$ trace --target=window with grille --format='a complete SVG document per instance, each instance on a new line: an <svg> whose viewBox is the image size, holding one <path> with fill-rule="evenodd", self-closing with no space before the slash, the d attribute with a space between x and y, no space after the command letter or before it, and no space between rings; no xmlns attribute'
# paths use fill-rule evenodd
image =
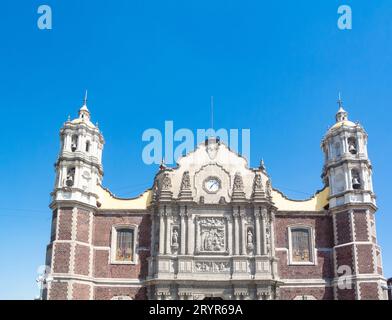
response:
<svg viewBox="0 0 392 320"><path fill-rule="evenodd" d="M132 261L134 252L133 253L134 245L134 230L132 229L117 229L116 255L116 260L119 261Z"/></svg>
<svg viewBox="0 0 392 320"><path fill-rule="evenodd" d="M311 234L310 229L306 228L293 228L291 230L292 262L312 262L313 258L312 257L311 238Z"/></svg>

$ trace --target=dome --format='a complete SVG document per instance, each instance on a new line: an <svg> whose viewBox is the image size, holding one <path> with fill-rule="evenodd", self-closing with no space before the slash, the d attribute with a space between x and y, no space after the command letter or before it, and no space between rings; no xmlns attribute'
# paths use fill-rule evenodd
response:
<svg viewBox="0 0 392 320"><path fill-rule="evenodd" d="M336 123L330 128L328 132L330 132L344 126L347 127L355 127L358 125L353 122L348 120L343 120L345 121L341 121Z"/></svg>

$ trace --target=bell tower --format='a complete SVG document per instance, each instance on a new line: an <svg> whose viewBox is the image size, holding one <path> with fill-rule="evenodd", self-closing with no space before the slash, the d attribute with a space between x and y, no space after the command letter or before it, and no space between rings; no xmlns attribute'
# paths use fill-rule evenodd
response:
<svg viewBox="0 0 392 320"><path fill-rule="evenodd" d="M87 107L87 91L82 106L80 109L78 118L66 121L60 132L61 143L61 147L58 159L55 165L57 174L56 176L55 189L52 195L52 201L75 201L96 207L97 197L95 193L95 186L101 183L103 174L102 163L102 152L104 141L98 127L93 124L90 119L90 113Z"/></svg>
<svg viewBox="0 0 392 320"><path fill-rule="evenodd" d="M327 132L321 144L325 157L325 162L322 175L325 184L329 189L329 210L332 216L334 233L334 245L333 252L335 277L333 281L335 299L381 299L385 297L382 287L385 280L382 275L380 248L377 244L375 226L376 198L373 191L372 176L372 166L368 156L367 145L368 135L360 124L348 120L348 112L344 110L342 100L339 93L338 104L339 108L335 118L336 122Z"/></svg>
<svg viewBox="0 0 392 320"><path fill-rule="evenodd" d="M94 299L94 287L91 280L93 275L93 249L92 234L95 212L100 205L97 201L98 197L96 190L102 179L103 171L101 162L104 139L97 126L90 121L90 113L87 107L87 91L78 115L74 120L67 119L60 131L60 151L55 165L56 175L54 190L51 194L51 202L50 207L53 211L51 239L47 247L46 264L50 269L49 274L50 281L43 293L43 299Z"/></svg>

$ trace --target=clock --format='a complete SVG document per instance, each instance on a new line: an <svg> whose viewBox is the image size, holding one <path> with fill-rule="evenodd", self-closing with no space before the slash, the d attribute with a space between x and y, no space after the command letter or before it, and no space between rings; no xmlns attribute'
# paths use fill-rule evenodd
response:
<svg viewBox="0 0 392 320"><path fill-rule="evenodd" d="M221 183L219 179L215 177L208 177L204 182L204 188L206 192L210 193L214 193L218 192L221 187Z"/></svg>

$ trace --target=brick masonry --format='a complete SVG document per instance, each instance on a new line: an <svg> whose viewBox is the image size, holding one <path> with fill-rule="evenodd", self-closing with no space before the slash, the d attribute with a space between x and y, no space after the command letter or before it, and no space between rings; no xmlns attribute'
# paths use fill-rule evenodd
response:
<svg viewBox="0 0 392 320"><path fill-rule="evenodd" d="M351 227L350 216L349 212L341 212L336 214L336 219L337 241L337 245L348 243L353 241L352 232Z"/></svg>
<svg viewBox="0 0 392 320"><path fill-rule="evenodd" d="M318 300L333 300L334 298L333 291L332 287L316 287L312 288L306 287L298 287L296 288L281 288L280 291L280 299L285 300L292 300L297 297L302 296L312 296Z"/></svg>
<svg viewBox="0 0 392 320"><path fill-rule="evenodd" d="M127 296L135 300L143 300L147 299L146 289L145 288L140 286L134 287L113 287L97 286L94 290L94 299L99 300L109 300L116 296Z"/></svg>
<svg viewBox="0 0 392 320"><path fill-rule="evenodd" d="M377 283L367 282L361 282L359 285L360 289L360 293L362 301L363 300L376 300L379 298L378 295L378 287Z"/></svg>
<svg viewBox="0 0 392 320"><path fill-rule="evenodd" d="M111 299L117 296L128 296L133 299L147 299L147 294L143 282L149 273L147 260L150 255L151 221L149 214L144 212L136 213L121 213L106 212L94 213L93 220L89 210L66 208L62 208L57 211L57 219L54 220L57 232L53 238L54 242L48 245L47 252L49 265L53 254L53 272L64 274L74 271L73 276L83 276L84 281L53 282L49 291L49 299L68 299L71 295L73 299ZM335 247L335 240L332 215L320 214L287 215L277 213L274 226L276 254L278 261L278 273L280 278L292 281L297 281L295 286L281 286L280 291L280 299L293 299L298 296L307 295L320 299L355 299L358 288L363 299L377 299L377 283L354 283L353 289L347 290L334 289L330 283L334 278L334 266L349 265L354 274L355 251L359 273L367 274L377 272L372 259L372 253L375 249L374 244L355 244L341 245L352 241L351 232L351 225L353 221L357 241L371 241L366 217L372 218L364 212L354 212L352 222L349 211L336 214L336 241L342 246ZM309 226L314 231L316 260L315 265L289 265L288 260L289 245L288 236L288 226ZM110 253L112 238L112 227L116 225L132 225L138 228L137 250L138 260L136 264L111 264ZM114 285L95 283L88 279L105 279L109 282L118 280L122 283ZM315 281L318 285L303 285L298 282ZM325 286L319 284L325 282Z"/></svg>

